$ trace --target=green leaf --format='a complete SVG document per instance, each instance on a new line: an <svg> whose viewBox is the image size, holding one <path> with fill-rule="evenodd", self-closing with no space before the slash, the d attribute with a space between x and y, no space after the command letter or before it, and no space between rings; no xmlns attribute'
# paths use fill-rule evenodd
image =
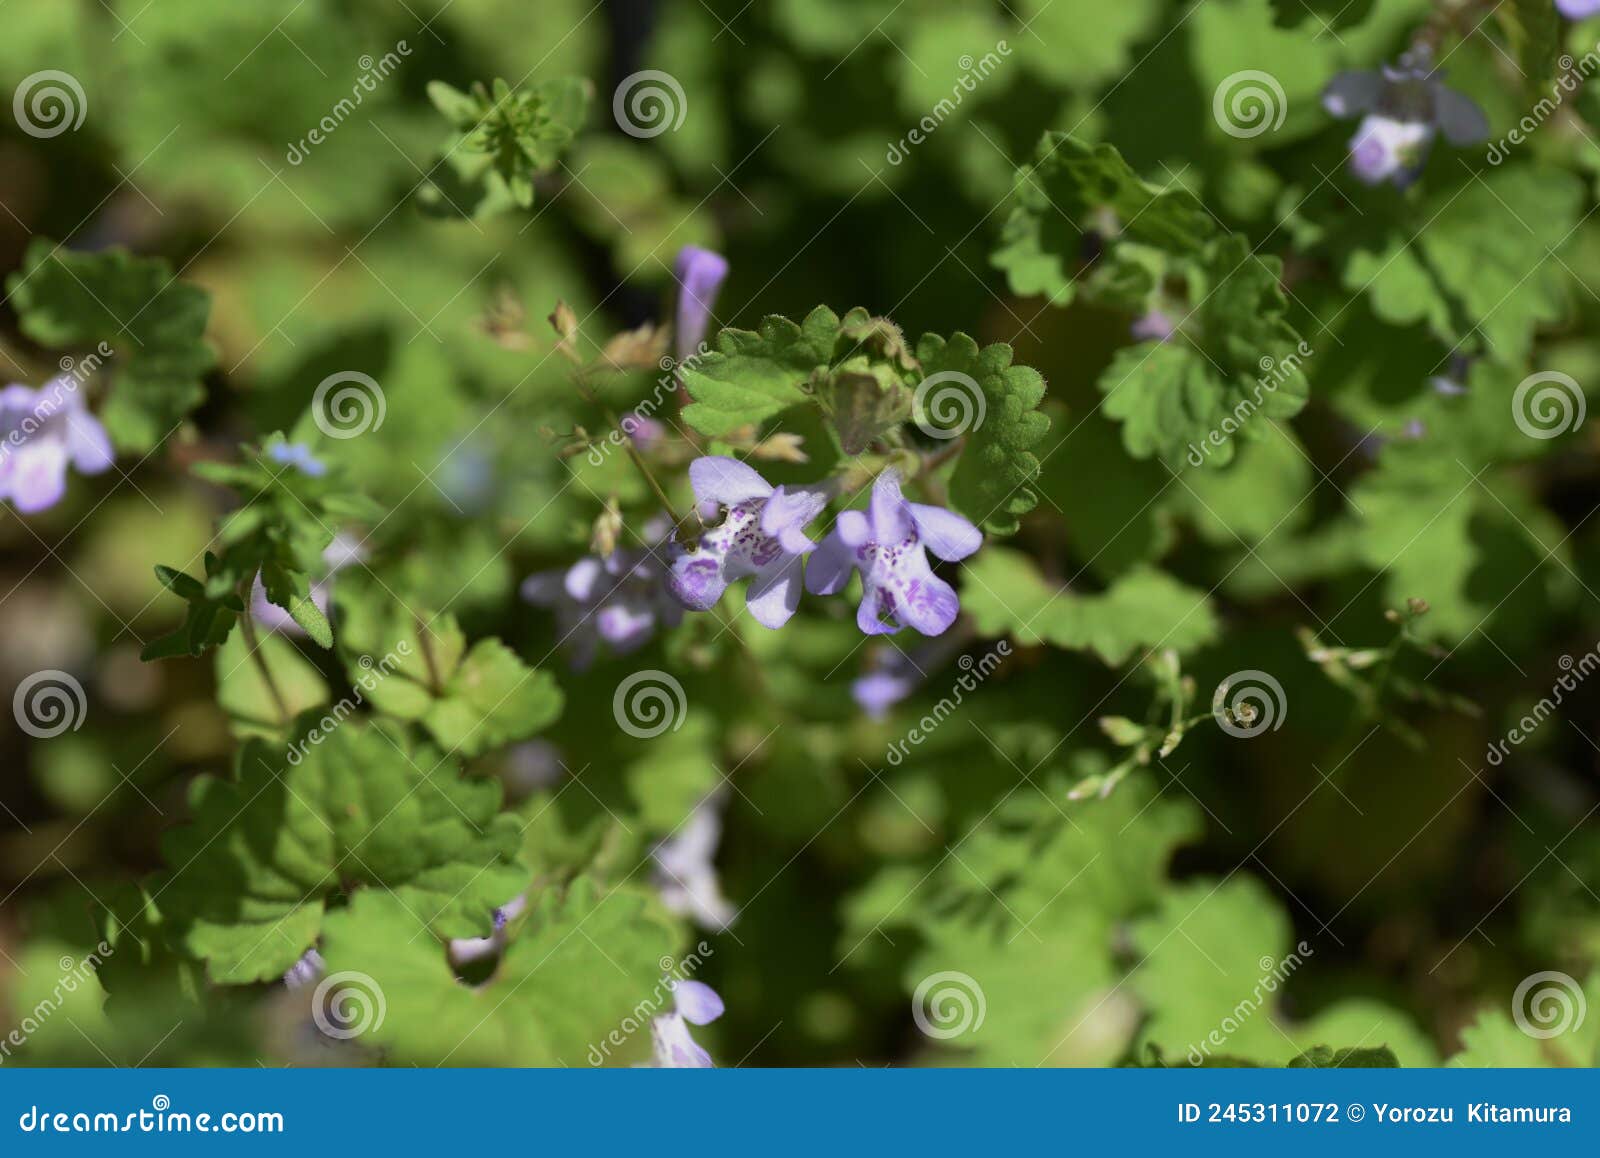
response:
<svg viewBox="0 0 1600 1158"><path fill-rule="evenodd" d="M232 634L214 655L218 704L231 718L235 734L243 738L251 736L280 737L299 713L328 702L328 688L320 672L298 652L294 645L275 632L261 636L253 656L244 632ZM270 687L262 671L263 664L272 673Z"/></svg>
<svg viewBox="0 0 1600 1158"><path fill-rule="evenodd" d="M1191 296L1197 302L1175 336L1164 342L1146 342L1120 350L1099 380L1107 415L1123 422L1123 440L1130 454L1138 458L1160 456L1173 465L1185 460L1194 465L1223 466L1233 458L1235 437L1268 438L1270 420L1290 418L1304 406L1310 392L1301 364L1314 353L1285 319L1287 304L1278 280L1280 268L1276 258L1256 258L1244 237L1232 234L1210 245L1203 258L1186 266Z"/></svg>
<svg viewBox="0 0 1600 1158"><path fill-rule="evenodd" d="M526 886L527 874L515 861L521 828L513 816L499 813L501 790L495 781L460 779L455 763L427 744L412 745L400 729L347 721L344 703L325 720L302 719L286 746L252 739L241 752L235 779L200 777L188 793L192 822L167 833L161 844L170 871L153 893L187 953L206 959L211 980L234 985L281 975L316 940L328 902L354 889L376 886L439 937L484 936L491 930L493 910Z"/></svg>
<svg viewBox="0 0 1600 1158"><path fill-rule="evenodd" d="M1593 1014L1600 1005L1600 971L1592 972L1582 985L1569 975L1551 971L1542 976L1532 975L1519 984L1528 986L1525 992L1512 991L1510 1006L1538 1035L1528 1032L1500 1007L1484 1010L1461 1034L1463 1049L1445 1062L1451 1067L1529 1068L1558 1066L1591 1068L1600 1065L1600 1022Z"/></svg>
<svg viewBox="0 0 1600 1158"><path fill-rule="evenodd" d="M1314 1050L1320 1041L1356 1039L1373 1044L1356 1059L1373 1065L1372 1047L1386 1047L1406 1065L1433 1064L1432 1046L1405 1015L1366 1000L1347 999L1325 1009L1303 1025L1286 1024L1280 1010L1281 994L1316 963L1317 947L1304 940L1291 944L1291 925L1279 904L1255 878L1239 873L1219 882L1200 878L1167 890L1157 911L1133 925L1132 940L1140 962L1128 981L1148 1011L1141 1039L1197 1065L1218 1052L1278 1064L1296 1059L1302 1066L1333 1055Z"/></svg>
<svg viewBox="0 0 1600 1158"><path fill-rule="evenodd" d="M605 893L591 879L581 877L565 890L546 889L523 919L510 927L511 941L493 975L483 985L469 987L456 979L442 947L397 898L369 889L327 920L322 951L331 973L354 970L369 978L383 998L384 1017L370 1019L357 1040L382 1049L391 1063L424 1065L581 1066L632 1060L648 1054L648 1016L670 1010L672 995L663 983L662 958L670 959L678 939L654 902L643 889L625 885ZM613 1031L628 1035L622 1060L611 1056L618 1046L607 1043Z"/></svg>
<svg viewBox="0 0 1600 1158"><path fill-rule="evenodd" d="M59 349L103 345L115 379L100 416L118 449L138 453L149 451L204 399L202 377L214 366L215 354L203 339L210 307L210 294L178 279L165 259L134 257L122 250L82 253L65 249L40 236L29 243L22 269L9 277L6 284L24 334L42 345Z"/></svg>
<svg viewBox="0 0 1600 1158"><path fill-rule="evenodd" d="M469 650L456 618L401 608L386 591L351 576L352 582L340 583L334 598L345 617L340 648L352 680L359 682L379 711L401 719L418 721L449 751L472 756L536 734L560 716L564 697L552 674L527 667L513 651L494 638L477 641Z"/></svg>
<svg viewBox="0 0 1600 1158"><path fill-rule="evenodd" d="M1050 426L1048 417L1036 410L1046 391L1043 377L1030 367L1012 365L1012 347L1001 342L980 349L969 335L958 333L947 342L936 335L925 335L917 346L925 383L942 382L928 391L918 425L946 436L963 429L966 442L951 479L951 496L956 508L993 534L1011 534L1017 529L1017 517L1035 508L1038 493L1031 486L1038 476L1039 462L1033 450ZM960 418L954 429L941 420L937 399L945 390L960 399Z"/></svg>
<svg viewBox="0 0 1600 1158"><path fill-rule="evenodd" d="M1363 1048L1351 1047L1337 1049L1324 1045L1314 1047L1295 1057L1287 1063L1287 1068L1398 1068L1400 1064L1393 1051L1386 1047Z"/></svg>
<svg viewBox="0 0 1600 1158"><path fill-rule="evenodd" d="M1518 366L1527 363L1536 326L1560 319L1564 302L1561 248L1569 240L1585 197L1582 180L1567 171L1537 163L1496 168L1474 175L1466 186L1439 190L1389 224L1376 240L1366 240L1352 248L1344 267L1344 286L1367 295L1376 314L1400 326L1424 321L1449 346L1465 343L1497 361Z"/></svg>
<svg viewBox="0 0 1600 1158"><path fill-rule="evenodd" d="M1121 665L1136 653L1159 647L1188 652L1216 640L1219 623L1206 595L1153 568L1136 567L1115 580L1103 594L1085 594L1049 585L1026 555L990 546L965 565L961 602L983 636L1010 635L1024 646L1048 645L1092 652L1111 665Z"/></svg>
<svg viewBox="0 0 1600 1158"><path fill-rule="evenodd" d="M764 318L756 332L725 328L717 337L716 350L690 360L680 370L681 380L694 402L683 410L684 419L699 432L713 437L724 436L740 428L761 423L794 406L810 401L809 383L816 369L829 365L840 330L840 318L826 307L816 307L799 326L777 315Z"/></svg>
<svg viewBox="0 0 1600 1158"><path fill-rule="evenodd" d="M1144 182L1110 144L1089 145L1063 133L1048 133L1040 140L1033 163L1019 172L1015 206L1004 228L1001 245L993 254L993 264L1006 271L1012 291L1021 295L1047 295L1053 305L1066 306L1073 298L1080 267L1088 258L1087 240L1091 231L1117 241L1132 242L1177 254L1195 251L1214 231L1213 220L1190 192L1182 186L1163 188Z"/></svg>
<svg viewBox="0 0 1600 1158"><path fill-rule="evenodd" d="M1198 835L1200 812L1186 800L1156 799L1149 782L1138 781L1108 798L1062 809L1054 782L1009 796L961 842L958 858L943 857L930 872L914 871L903 881L888 871L856 900L844 947L853 950L885 926L911 926L922 944L900 974L913 998L926 979L945 973L944 985L981 993L986 1010L982 1023L948 1042L964 1063L982 1065L1094 1065L1115 1062L1133 1033L1135 1012L1117 990L1117 925L1157 901L1173 849ZM1099 766L1091 760L1078 760L1078 775ZM1039 978L1052 979L1041 991Z"/></svg>
<svg viewBox="0 0 1600 1158"><path fill-rule="evenodd" d="M445 150L444 162L459 181L452 196L448 180L429 181L420 194L424 208L441 213L455 210L481 219L504 207L505 195L519 208L530 209L534 202L534 178L554 168L583 126L593 86L579 78L566 77L528 84L514 90L502 79L496 79L490 89L476 83L468 94L439 81L429 82L428 98L460 134ZM462 204L464 192L474 182L484 182L481 199L468 211Z"/></svg>

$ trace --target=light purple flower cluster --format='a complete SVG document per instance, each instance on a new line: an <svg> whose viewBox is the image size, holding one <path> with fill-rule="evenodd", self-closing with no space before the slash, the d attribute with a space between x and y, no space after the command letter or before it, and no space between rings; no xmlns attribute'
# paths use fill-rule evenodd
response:
<svg viewBox="0 0 1600 1158"><path fill-rule="evenodd" d="M0 499L9 499L18 511L28 515L53 507L65 494L68 465L85 476L99 473L113 466L114 454L104 426L88 412L78 381L62 376L36 390L20 383L0 388Z"/></svg>
<svg viewBox="0 0 1600 1158"><path fill-rule="evenodd" d="M1440 131L1452 145L1463 146L1480 142L1488 138L1489 128L1485 114L1473 100L1443 84L1443 74L1433 69L1430 50L1420 45L1380 71L1357 70L1340 73L1331 80L1323 92L1323 106L1336 117L1364 116L1350 143L1351 171L1364 183L1375 185L1387 181L1400 188L1410 185L1420 174L1433 140Z"/></svg>
<svg viewBox="0 0 1600 1158"><path fill-rule="evenodd" d="M578 670L588 667L604 644L619 656L643 647L659 628L670 628L682 620L682 606L666 592L664 548L671 530L669 521L658 517L645 525L645 546L638 548L619 548L606 557L587 556L565 570L542 571L526 578L520 592L529 603L554 609L563 644Z"/></svg>
<svg viewBox="0 0 1600 1158"><path fill-rule="evenodd" d="M954 588L933 573L925 552L950 562L970 556L981 545L982 534L966 519L942 508L905 501L898 471L884 470L874 484L868 512L845 511L819 546L803 530L825 507L828 493L821 487L775 488L747 465L723 456L706 456L691 464L690 476L697 502L726 512L724 520L673 561L669 585L673 594L691 610L711 609L733 580L751 577L746 604L757 621L770 628L781 627L797 610L802 586L815 595L831 595L843 590L855 570L862 574L863 594L856 622L866 634L888 634L908 626L926 635L939 635L952 625L960 608Z"/></svg>
<svg viewBox="0 0 1600 1158"><path fill-rule="evenodd" d="M1574 20L1581 20L1600 13L1600 0L1556 0L1556 7L1566 18Z"/></svg>

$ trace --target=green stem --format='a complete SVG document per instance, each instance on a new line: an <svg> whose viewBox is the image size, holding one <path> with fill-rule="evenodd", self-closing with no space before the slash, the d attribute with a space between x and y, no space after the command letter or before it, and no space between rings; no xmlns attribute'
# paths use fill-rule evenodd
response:
<svg viewBox="0 0 1600 1158"><path fill-rule="evenodd" d="M292 714L261 651L261 640L257 632L254 619L249 609L249 596L247 591L244 596L246 608L240 617L241 627L250 656L257 668L278 712L280 724L287 725L292 718Z"/></svg>

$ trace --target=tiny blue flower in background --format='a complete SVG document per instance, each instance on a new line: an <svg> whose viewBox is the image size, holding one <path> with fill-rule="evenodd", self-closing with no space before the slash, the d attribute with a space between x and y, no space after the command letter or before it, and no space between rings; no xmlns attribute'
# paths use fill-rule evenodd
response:
<svg viewBox="0 0 1600 1158"><path fill-rule="evenodd" d="M666 908L676 914L690 917L703 927L720 932L733 924L737 912L722 894L714 862L722 827L718 802L708 799L697 806L674 834L658 846L651 855L655 865L654 883Z"/></svg>
<svg viewBox="0 0 1600 1158"><path fill-rule="evenodd" d="M0 499L9 499L18 511L28 515L50 508L64 496L68 465L85 476L100 473L113 465L114 454L104 427L88 411L77 381L63 376L36 390L17 383L0 389Z"/></svg>
<svg viewBox="0 0 1600 1158"><path fill-rule="evenodd" d="M434 476L441 493L458 514L472 514L481 512L489 506L496 494L496 473L492 449L482 444L481 440L470 435L452 444L440 461Z"/></svg>
<svg viewBox="0 0 1600 1158"><path fill-rule="evenodd" d="M645 548L619 548L606 557L587 556L565 570L542 571L526 578L520 592L527 602L554 609L562 646L568 651L574 669L587 669L604 643L618 656L641 648L659 628L670 628L681 622L683 608L668 592L664 559L671 527L666 519L657 517L644 526Z"/></svg>
<svg viewBox="0 0 1600 1158"><path fill-rule="evenodd" d="M489 937L452 939L448 946L449 960L457 967L501 953L506 945L505 929L509 922L522 913L526 906L526 900L519 895L493 911L493 932Z"/></svg>
<svg viewBox="0 0 1600 1158"><path fill-rule="evenodd" d="M1177 324L1167 313L1159 309L1150 309L1134 321L1130 327L1131 336L1141 340L1169 341L1177 329Z"/></svg>
<svg viewBox="0 0 1600 1158"><path fill-rule="evenodd" d="M717 295L729 269L727 260L715 252L691 245L680 250L675 263L675 275L680 287L674 333L675 358L680 363L696 353L706 337Z"/></svg>
<svg viewBox="0 0 1600 1158"><path fill-rule="evenodd" d="M268 457L281 464L294 467L310 477L322 477L326 472L327 468L326 464L314 456L309 446L302 443L276 443L267 447Z"/></svg>
<svg viewBox="0 0 1600 1158"><path fill-rule="evenodd" d="M506 753L502 775L507 791L518 800L546 788L552 787L560 781L565 771L561 750L547 740L533 739L512 746Z"/></svg>
<svg viewBox="0 0 1600 1158"><path fill-rule="evenodd" d="M1581 20L1600 13L1600 0L1556 0L1556 7L1567 18L1573 20Z"/></svg>
<svg viewBox="0 0 1600 1158"><path fill-rule="evenodd" d="M1485 114L1473 100L1443 84L1443 74L1432 69L1430 51L1420 45L1380 71L1357 70L1340 73L1332 79L1323 92L1323 106L1336 117L1364 116L1350 143L1351 169L1367 185L1388 181L1401 189L1413 182L1420 173L1435 135L1440 131L1452 145L1463 146L1480 142L1488 138L1489 128Z"/></svg>
<svg viewBox="0 0 1600 1158"><path fill-rule="evenodd" d="M863 593L856 622L866 634L892 634L907 625L928 636L940 635L953 624L960 609L957 595L948 583L933 574L924 550L931 550L938 559L954 562L973 554L981 544L982 533L966 519L942 508L909 502L902 497L899 473L891 469L877 476L867 513L851 510L841 513L833 530L811 557L806 576L806 589L818 595L835 594L846 586L853 569L862 573Z"/></svg>
<svg viewBox="0 0 1600 1158"><path fill-rule="evenodd" d="M695 1042L689 1030L689 1025L703 1026L719 1018L725 1009L722 999L708 984L690 980L679 980L672 983L675 1005L674 1012L656 1016L651 1023L653 1059L655 1068L715 1068L709 1054Z"/></svg>
<svg viewBox="0 0 1600 1158"><path fill-rule="evenodd" d="M799 605L805 556L816 546L803 530L822 510L828 499L823 489L772 487L750 466L725 456L704 456L691 463L689 473L697 504L713 504L726 512L723 522L707 531L692 550L680 552L673 561L669 583L671 591L687 608L704 611L714 607L732 581L751 577L746 599L751 615L766 628L779 628L790 619Z"/></svg>
<svg viewBox="0 0 1600 1158"><path fill-rule="evenodd" d="M326 968L324 960L315 947L307 950L283 975L283 983L290 990L297 989L318 979L324 974Z"/></svg>

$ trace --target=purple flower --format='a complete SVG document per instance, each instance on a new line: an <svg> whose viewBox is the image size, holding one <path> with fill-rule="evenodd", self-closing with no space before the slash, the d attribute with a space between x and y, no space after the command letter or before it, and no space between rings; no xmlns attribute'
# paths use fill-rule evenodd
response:
<svg viewBox="0 0 1600 1158"><path fill-rule="evenodd" d="M720 841L722 823L718 802L706 800L697 805L675 834L656 847L651 856L655 864L654 881L665 907L673 913L692 917L700 926L719 932L730 927L738 913L723 895L713 861Z"/></svg>
<svg viewBox="0 0 1600 1158"><path fill-rule="evenodd" d="M927 678L929 672L942 666L969 641L970 633L958 630L904 651L891 642L875 649L869 657L864 673L852 682L852 697L870 719L883 720L889 710L912 694Z"/></svg>
<svg viewBox="0 0 1600 1158"><path fill-rule="evenodd" d="M283 984L290 990L297 989L318 979L324 974L326 967L324 960L315 947L307 950L283 975Z"/></svg>
<svg viewBox="0 0 1600 1158"><path fill-rule="evenodd" d="M922 676L903 654L896 653L852 682L851 696L871 720L882 721L893 707L908 697L922 683Z"/></svg>
<svg viewBox="0 0 1600 1158"><path fill-rule="evenodd" d="M310 477L322 477L326 472L327 468L326 464L314 456L309 446L302 443L285 443L273 443L266 448L270 459L281 464L294 467Z"/></svg>
<svg viewBox="0 0 1600 1158"><path fill-rule="evenodd" d="M682 607L667 593L665 564L660 551L669 536L670 524L664 519L653 519L644 526L645 547L618 549L605 557L587 556L565 570L542 571L526 578L521 589L522 597L533 604L552 608L556 613L558 631L576 669L588 668L603 643L619 656L641 648L660 627L670 628L682 620Z"/></svg>
<svg viewBox="0 0 1600 1158"><path fill-rule="evenodd" d="M680 251L675 262L675 276L681 287L674 330L675 358L680 363L696 353L705 339L712 316L712 310L719 290L729 271L728 261L719 254L690 244Z"/></svg>
<svg viewBox="0 0 1600 1158"><path fill-rule="evenodd" d="M620 422L621 432L630 439L636 449L647 452L660 444L666 434L666 428L662 422L651 417L634 412L623 416Z"/></svg>
<svg viewBox="0 0 1600 1158"><path fill-rule="evenodd" d="M902 497L899 473L891 468L877 477L867 513L846 510L811 559L805 580L808 591L822 595L837 593L847 585L852 569L861 571L863 594L857 617L858 627L867 634L890 634L907 625L928 636L940 635L954 623L960 607L955 590L931 571L924 548L942 560L954 562L974 553L982 543L981 532L964 518L942 508L909 502Z"/></svg>
<svg viewBox="0 0 1600 1158"><path fill-rule="evenodd" d="M1357 70L1340 73L1323 90L1323 106L1336 117L1364 116L1350 143L1351 169L1360 180L1370 185L1388 181L1400 189L1412 183L1420 173L1435 135L1441 130L1450 143L1462 147L1488 138L1489 128L1485 113L1472 99L1444 85L1442 73L1433 70L1429 51L1420 45L1380 71Z"/></svg>
<svg viewBox="0 0 1600 1158"><path fill-rule="evenodd" d="M1154 340L1164 342L1169 340L1177 330L1177 324L1167 313L1159 309L1150 309L1134 321L1129 330L1133 337L1140 340Z"/></svg>
<svg viewBox="0 0 1600 1158"><path fill-rule="evenodd" d="M31 514L53 507L64 495L68 464L81 474L96 474L113 466L114 454L104 427L88 411L77 382L69 377L60 377L36 390L22 384L11 384L0 390L0 499L9 499L20 513Z"/></svg>
<svg viewBox="0 0 1600 1158"><path fill-rule="evenodd" d="M691 463L689 473L697 504L713 504L727 511L722 522L704 533L694 548L679 554L672 562L669 589L686 606L694 610L710 610L733 580L751 577L746 603L753 617L764 626L776 629L788 621L799 605L805 556L816 546L803 530L822 510L828 499L823 489L772 487L752 467L726 456L704 456Z"/></svg>
<svg viewBox="0 0 1600 1158"><path fill-rule="evenodd" d="M1581 20L1594 15L1600 12L1600 0L1556 0L1556 7L1567 18L1573 20Z"/></svg>
<svg viewBox="0 0 1600 1158"><path fill-rule="evenodd" d="M725 1009L722 999L708 984L690 980L678 980L671 983L675 1006L674 1012L656 1016L651 1023L653 1063L656 1068L713 1068L714 1064L709 1054L695 1042L689 1030L689 1025L706 1025L720 1017Z"/></svg>

